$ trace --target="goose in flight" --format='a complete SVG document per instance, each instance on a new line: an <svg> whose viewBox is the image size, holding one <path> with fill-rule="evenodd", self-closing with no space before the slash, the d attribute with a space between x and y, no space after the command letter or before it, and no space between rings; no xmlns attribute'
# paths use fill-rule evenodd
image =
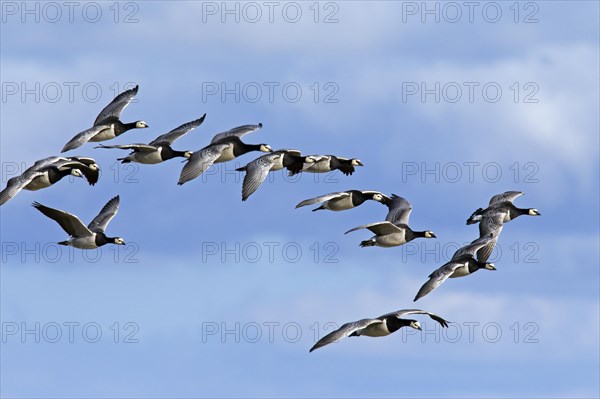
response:
<svg viewBox="0 0 600 399"><path fill-rule="evenodd" d="M402 197L393 194L391 199L385 203L388 205L389 211L385 221L368 224L356 227L345 232L345 234L362 229L367 229L376 234L368 240L360 242L361 247L375 246L386 247L393 247L401 245L420 237L427 238L436 238L436 236L431 230L421 231L415 231L410 228L408 224L410 215L412 211L412 207L408 201Z"/></svg>
<svg viewBox="0 0 600 399"><path fill-rule="evenodd" d="M97 216L86 227L77 216L64 211L48 207L37 202L33 202L33 206L46 216L57 222L61 227L70 237L68 240L59 242L60 245L72 246L81 249L94 249L109 243L120 245L125 245L124 239L119 237L108 237L104 232L108 224L116 214L119 206L120 200L118 195L108 201Z"/></svg>
<svg viewBox="0 0 600 399"><path fill-rule="evenodd" d="M240 126L214 136L210 144L200 150L195 152L186 160L187 162L181 172L178 184L181 185L199 176L214 163L226 162L251 151L272 152L271 146L264 144L247 144L241 141L242 137L263 127L260 122L258 125L248 125Z"/></svg>
<svg viewBox="0 0 600 399"><path fill-rule="evenodd" d="M145 122L141 120L129 123L124 123L119 119L122 112L135 96L138 92L139 86L137 85L133 88L125 91L120 94L99 113L92 127L81 132L74 136L63 148L61 152L65 152L77 148L90 141L94 142L98 142L112 139L131 129L149 127Z"/></svg>
<svg viewBox="0 0 600 399"><path fill-rule="evenodd" d="M2 205L17 194L22 190L34 191L48 187L56 183L66 176L85 177L89 184L93 186L98 181L100 169L94 159L83 157L60 157L54 156L37 161L20 175L12 178L8 180L7 185L0 193L0 205Z"/></svg>
<svg viewBox="0 0 600 399"><path fill-rule="evenodd" d="M320 173L327 173L335 170L339 170L346 175L352 175L355 171L355 167L360 166L364 166L360 160L356 158L348 159L332 155L311 155L306 157L306 161L304 164L302 169L298 171L290 171L288 175L292 176L301 172Z"/></svg>
<svg viewBox="0 0 600 399"><path fill-rule="evenodd" d="M328 334L322 338L308 351L311 352L319 348L347 337L358 336L380 337L389 335L403 327L409 327L414 329L421 330L421 325L417 320L407 319L401 317L412 314L423 314L427 315L444 327L448 327L448 322L439 316L429 312L417 309L405 309L383 315L373 319L369 318L343 324L340 328Z"/></svg>
<svg viewBox="0 0 600 399"><path fill-rule="evenodd" d="M492 270L496 270L495 266L491 263L481 262L475 258L477 252L491 243L494 238L490 236L478 238L469 244L458 249L453 256L451 260L439 268L429 275L429 279L420 289L414 299L416 301L434 290L449 278L463 277L471 274L481 269Z"/></svg>
<svg viewBox="0 0 600 399"><path fill-rule="evenodd" d="M243 182L242 189L242 201L246 201L250 195L254 193L266 178L269 172L281 170L285 168L290 171L301 170L303 166L305 158L301 155L300 151L291 149L282 149L261 156L250 162L246 165L235 170L246 172Z"/></svg>
<svg viewBox="0 0 600 399"><path fill-rule="evenodd" d="M493 196L490 200L488 207L484 209L480 208L473 212L466 223L467 225L474 224L482 220L485 215L497 213L503 213L505 216L503 222L506 223L522 215L538 216L542 214L537 209L533 208L518 208L512 202L517 198L525 193L518 191L507 191L507 192Z"/></svg>
<svg viewBox="0 0 600 399"><path fill-rule="evenodd" d="M134 162L144 164L157 164L176 157L191 158L192 151L177 151L172 149L172 144L178 139L192 130L200 126L207 115L205 113L201 118L185 123L169 132L158 137L148 144L109 145L111 146L100 145L94 148L115 148L129 150L133 151L126 157L117 159L124 163Z"/></svg>
<svg viewBox="0 0 600 399"><path fill-rule="evenodd" d="M381 192L373 191L347 190L349 191L338 192L332 193L309 199L301 201L296 207L297 208L318 203L323 203L318 207L312 211L323 210L341 211L354 208L361 205L367 200L371 200L385 204L391 199Z"/></svg>

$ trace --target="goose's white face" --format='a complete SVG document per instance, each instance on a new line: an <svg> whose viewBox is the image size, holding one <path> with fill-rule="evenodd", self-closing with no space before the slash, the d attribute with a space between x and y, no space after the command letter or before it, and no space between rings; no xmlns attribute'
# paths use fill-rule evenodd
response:
<svg viewBox="0 0 600 399"><path fill-rule="evenodd" d="M532 216L536 216L541 215L537 209L531 208L533 209L529 209L528 214Z"/></svg>
<svg viewBox="0 0 600 399"><path fill-rule="evenodd" d="M193 152L191 151L186 151L184 154L184 156L187 160L188 159L192 156Z"/></svg>
<svg viewBox="0 0 600 399"><path fill-rule="evenodd" d="M425 235L425 238L437 238L435 234L431 231L426 231L424 235Z"/></svg>
<svg viewBox="0 0 600 399"><path fill-rule="evenodd" d="M263 152L268 152L266 153L272 152L272 148L268 145L266 144L262 144L260 147L260 151Z"/></svg>
<svg viewBox="0 0 600 399"><path fill-rule="evenodd" d="M383 202L383 195L381 194L374 194L373 196L373 200L380 202Z"/></svg>
<svg viewBox="0 0 600 399"><path fill-rule="evenodd" d="M88 169L89 168L94 171L99 170L99 165L95 163L88 165Z"/></svg>
<svg viewBox="0 0 600 399"><path fill-rule="evenodd" d="M314 156L306 156L304 162L307 163L316 163L318 161L316 157Z"/></svg>
<svg viewBox="0 0 600 399"><path fill-rule="evenodd" d="M418 330L422 330L420 323L417 321L413 321L410 323L410 327L411 327Z"/></svg>
<svg viewBox="0 0 600 399"><path fill-rule="evenodd" d="M136 128L146 128L150 127L145 123L147 122L141 121L137 121L136 124Z"/></svg>
<svg viewBox="0 0 600 399"><path fill-rule="evenodd" d="M125 245L125 242L123 238L117 237L114 241L115 244L120 245Z"/></svg>
<svg viewBox="0 0 600 399"><path fill-rule="evenodd" d="M363 163L358 159L352 159L351 162L352 165L355 166L363 166Z"/></svg>
<svg viewBox="0 0 600 399"><path fill-rule="evenodd" d="M484 268L488 270L498 270L495 267L495 265L491 263L489 263L485 265Z"/></svg>
<svg viewBox="0 0 600 399"><path fill-rule="evenodd" d="M70 174L73 176L79 177L83 177L83 173L78 169L72 169Z"/></svg>

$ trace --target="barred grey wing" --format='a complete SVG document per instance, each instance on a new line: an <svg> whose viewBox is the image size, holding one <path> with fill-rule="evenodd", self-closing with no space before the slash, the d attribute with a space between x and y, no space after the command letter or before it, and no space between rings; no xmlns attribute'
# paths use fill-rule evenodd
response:
<svg viewBox="0 0 600 399"><path fill-rule="evenodd" d="M131 101L137 93L140 85L137 85L133 88L125 91L121 93L116 97L101 111L97 117L94 122L94 126L101 124L105 120L109 118L120 118L120 115L124 109Z"/></svg>
<svg viewBox="0 0 600 399"><path fill-rule="evenodd" d="M175 141L192 130L200 126L205 120L206 115L205 113L202 117L193 121L185 123L169 132L158 137L148 144L152 145L156 145L160 143L168 143L170 146Z"/></svg>
<svg viewBox="0 0 600 399"><path fill-rule="evenodd" d="M241 139L242 137L246 135L262 128L262 122L257 125L244 125L237 127L233 128L228 131L216 134L212 139L211 144L216 143L228 137L234 136Z"/></svg>

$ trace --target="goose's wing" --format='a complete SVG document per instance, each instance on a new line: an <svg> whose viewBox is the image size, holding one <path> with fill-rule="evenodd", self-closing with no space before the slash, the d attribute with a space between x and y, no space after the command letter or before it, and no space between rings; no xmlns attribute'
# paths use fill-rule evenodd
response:
<svg viewBox="0 0 600 399"><path fill-rule="evenodd" d="M93 158L85 157L69 157L68 159L72 162L76 162L80 164L77 167L84 175L89 184L93 186L97 183L100 173L100 167Z"/></svg>
<svg viewBox="0 0 600 399"><path fill-rule="evenodd" d="M467 220L466 223L468 225L474 224L482 220L482 216L485 210L483 208L479 208L473 212Z"/></svg>
<svg viewBox="0 0 600 399"><path fill-rule="evenodd" d="M89 182L91 177L93 181L93 176L88 177L85 172L88 171L90 172L95 171L96 173L95 181L89 184L97 183L97 178L99 166L95 162L92 158L85 158L71 157L67 158L59 158L54 162L41 167L37 169L41 171L46 171L51 168L55 168L61 171L66 170L79 169L86 177Z"/></svg>
<svg viewBox="0 0 600 399"><path fill-rule="evenodd" d="M504 213L508 212L510 208L514 207L512 200L525 193L521 192L513 191L509 191L502 194L495 195L491 200L487 208L479 208L473 212L467 220L466 225L474 224L480 222L485 215L495 213Z"/></svg>
<svg viewBox="0 0 600 399"><path fill-rule="evenodd" d="M94 166L98 166L95 160L95 159L89 157L73 156L68 158L70 159L70 160L79 162L89 166L96 165Z"/></svg>
<svg viewBox="0 0 600 399"><path fill-rule="evenodd" d="M507 201L512 202L518 197L525 194L523 193L525 192L517 191L508 191L501 194L496 195L491 198L489 202L489 205L496 203Z"/></svg>
<svg viewBox="0 0 600 399"><path fill-rule="evenodd" d="M340 163L337 167L343 174L347 176L352 175L355 171L355 167L350 163Z"/></svg>
<svg viewBox="0 0 600 399"><path fill-rule="evenodd" d="M452 260L457 260L455 259L463 258L466 256L475 257L478 250L484 247L490 243L493 239L490 234L487 236L481 237L462 247L457 250L453 255Z"/></svg>
<svg viewBox="0 0 600 399"><path fill-rule="evenodd" d="M417 309L405 309L386 314L377 318L382 320L388 317L395 317L400 318L407 315L412 314L423 314L427 315L431 318L439 323L443 327L448 327L448 321L437 315L423 310Z"/></svg>
<svg viewBox="0 0 600 399"><path fill-rule="evenodd" d="M503 222L505 215L504 213L493 213L484 215L479 225L480 237L487 237L491 236L494 237L499 235L503 228Z"/></svg>
<svg viewBox="0 0 600 399"><path fill-rule="evenodd" d="M317 164L325 162L329 162L332 158L331 156L327 155L311 155L304 157L304 160L302 168L300 171L309 171L313 168L317 166ZM291 171L289 175L292 175Z"/></svg>
<svg viewBox="0 0 600 399"><path fill-rule="evenodd" d="M386 203L392 200L393 199L389 197L383 193L379 191L371 190L359 190L364 194L378 194L382 196L386 202Z"/></svg>
<svg viewBox="0 0 600 399"><path fill-rule="evenodd" d="M65 152L79 147L86 143L93 137L102 131L110 127L107 125L96 125L79 133L74 136L63 148L60 152Z"/></svg>
<svg viewBox="0 0 600 399"><path fill-rule="evenodd" d="M5 203L17 194L35 178L44 175L45 171L37 171L33 170L35 171L26 172L21 175L12 178L8 180L7 185L0 193L0 206Z"/></svg>
<svg viewBox="0 0 600 399"><path fill-rule="evenodd" d="M322 202L328 201L334 199L340 199L346 197L347 197L351 194L347 192L334 192L336 193L332 193L313 198L301 201L301 202L297 204L295 208L297 208Z"/></svg>
<svg viewBox="0 0 600 399"><path fill-rule="evenodd" d="M147 144L135 143L136 144L114 145L104 145L100 144L100 145L93 147L95 148L114 149L118 149L131 150L137 152L144 152L148 153L156 151L158 148L151 144Z"/></svg>
<svg viewBox="0 0 600 399"><path fill-rule="evenodd" d="M412 211L412 207L408 201L402 197L392 194L392 198L388 201L387 205L389 209L388 213L385 220L394 223L398 222L399 223L409 225L409 217Z"/></svg>
<svg viewBox="0 0 600 399"><path fill-rule="evenodd" d="M228 131L216 134L212 139L211 144L216 143L221 140L228 137L233 136L240 138L240 139L247 134L251 133L263 127L262 123L255 125L245 125L233 128Z"/></svg>
<svg viewBox="0 0 600 399"><path fill-rule="evenodd" d="M155 145L159 143L168 143L169 145L190 131L200 126L204 121L206 116L206 112L202 117L193 121L185 123L169 132L158 137L151 142L150 141L150 145Z"/></svg>
<svg viewBox="0 0 600 399"><path fill-rule="evenodd" d="M352 164L350 159L336 156L334 155L329 155L330 163L330 169L332 170L339 169L343 174L348 176L353 174L355 172L355 168Z"/></svg>
<svg viewBox="0 0 600 399"><path fill-rule="evenodd" d="M67 158L59 158L58 160L52 163L40 167L36 170L46 170L49 168L54 167L60 170L78 168L88 166L81 162Z"/></svg>
<svg viewBox="0 0 600 399"><path fill-rule="evenodd" d="M287 158L285 161L285 167L288 171L288 175L293 176L298 174L303 171L304 165L303 157L294 158L296 157L292 158Z"/></svg>
<svg viewBox="0 0 600 399"><path fill-rule="evenodd" d="M78 217L67 212L45 206L37 202L33 202L33 206L46 216L57 222L65 232L71 236L78 237L90 236L92 233L81 221Z"/></svg>
<svg viewBox="0 0 600 399"><path fill-rule="evenodd" d="M262 183L275 163L283 154L279 153L280 154L269 154L262 156L247 164L246 169L246 173L244 177L242 188L242 201L246 201L248 197L254 193Z"/></svg>
<svg viewBox="0 0 600 399"><path fill-rule="evenodd" d="M279 153L280 152L289 156L292 156L301 157L301 151L300 151L296 149L279 149L272 152L277 153Z"/></svg>
<svg viewBox="0 0 600 399"><path fill-rule="evenodd" d="M137 93L140 85L136 85L134 88L124 91L114 98L112 102L107 105L99 114L94 122L94 126L100 124L105 120L109 118L114 117L119 118L121 113L124 109L131 101Z"/></svg>
<svg viewBox="0 0 600 399"><path fill-rule="evenodd" d="M321 347L340 340L341 339L349 336L353 333L363 329L372 324L379 324L384 322L382 320L374 319L363 319L361 320L344 324L338 329L326 335L319 340L310 350L310 352Z"/></svg>
<svg viewBox="0 0 600 399"><path fill-rule="evenodd" d="M52 156L36 161L30 168L26 169L25 173L28 172L41 169L42 168L57 162L62 161L66 161L70 159L70 158L56 156Z"/></svg>
<svg viewBox="0 0 600 399"><path fill-rule="evenodd" d="M489 214L484 216L479 224L480 237L491 237L491 240L484 246L477 250L477 259L481 262L486 262L489 258L497 242L499 235L503 228L504 214L500 213Z"/></svg>
<svg viewBox="0 0 600 399"><path fill-rule="evenodd" d="M417 294L414 299L415 302L422 297L428 294L432 291L438 287L447 279L451 276L458 267L464 266L464 262L462 263L454 261L451 261L437 269L429 275L429 279L419 290Z"/></svg>
<svg viewBox="0 0 600 399"><path fill-rule="evenodd" d="M81 167L78 169L82 172L86 179L89 185L94 186L97 182L99 178L100 174L100 168L98 167L93 168L90 166L84 166L86 167Z"/></svg>
<svg viewBox="0 0 600 399"><path fill-rule="evenodd" d="M364 225L356 227L345 232L345 234L358 230L365 228L377 235L385 235L389 234L398 233L402 231L402 227L400 227L392 223L387 221L379 222Z"/></svg>
<svg viewBox="0 0 600 399"><path fill-rule="evenodd" d="M212 165L221 155L224 150L228 148L230 144L212 144L198 151L194 152L190 158L187 161L181 172L178 184L181 185L197 177Z"/></svg>
<svg viewBox="0 0 600 399"><path fill-rule="evenodd" d="M120 203L120 199L118 195L108 201L97 216L92 220L88 226L89 230L96 232L104 232L109 222L113 219L117 212Z"/></svg>
<svg viewBox="0 0 600 399"><path fill-rule="evenodd" d="M283 153L282 165L290 172L295 174L300 172L302 169L304 161L304 158L299 150L291 149L281 149L273 152L279 152Z"/></svg>

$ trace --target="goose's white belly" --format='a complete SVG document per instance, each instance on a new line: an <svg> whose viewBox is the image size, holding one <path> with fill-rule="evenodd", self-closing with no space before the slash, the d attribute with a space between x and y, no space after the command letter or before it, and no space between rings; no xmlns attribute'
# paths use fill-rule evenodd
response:
<svg viewBox="0 0 600 399"><path fill-rule="evenodd" d="M46 174L39 176L35 177L31 182L24 187L24 189L31 191L33 191L49 187L51 184L47 172Z"/></svg>
<svg viewBox="0 0 600 399"><path fill-rule="evenodd" d="M325 206L325 208L330 210L337 211L347 210L352 208L354 207L351 196L347 196L342 198L329 200Z"/></svg>
<svg viewBox="0 0 600 399"><path fill-rule="evenodd" d="M69 245L81 249L95 249L99 247L96 245L95 238L96 234L95 233L91 236L71 238L68 241Z"/></svg>
<svg viewBox="0 0 600 399"><path fill-rule="evenodd" d="M404 231L395 233L377 236L374 237L376 242L378 246L385 247L392 247L402 245L407 242L405 238L405 232Z"/></svg>
<svg viewBox="0 0 600 399"><path fill-rule="evenodd" d="M161 152L162 148L160 146L157 151L149 152L136 152L129 157L132 161L143 164L157 164L163 162L163 160L161 156Z"/></svg>
<svg viewBox="0 0 600 399"><path fill-rule="evenodd" d="M283 156L280 156L274 161L270 170L271 171L278 171L283 169L284 168L283 161Z"/></svg>
<svg viewBox="0 0 600 399"><path fill-rule="evenodd" d="M104 141L112 139L116 137L114 129L115 125L111 124L108 128L102 130L91 138L90 139L89 141L93 142L97 142Z"/></svg>
<svg viewBox="0 0 600 399"><path fill-rule="evenodd" d="M303 171L305 172L316 173L325 173L331 171L329 159L325 160L324 160L313 163L305 163L303 167Z"/></svg>
<svg viewBox="0 0 600 399"><path fill-rule="evenodd" d="M359 332L359 335L362 335L372 337L377 337L386 336L390 334L390 333L385 324L386 323L377 323L379 324L374 324L370 325L363 329Z"/></svg>
<svg viewBox="0 0 600 399"><path fill-rule="evenodd" d="M449 277L449 278L453 278L462 277L466 276L470 274L468 267L468 263L467 263L462 266L456 269Z"/></svg>
<svg viewBox="0 0 600 399"><path fill-rule="evenodd" d="M223 151L222 151L221 155L218 159L213 162L215 163L219 163L226 162L232 160L236 158L233 152L234 147L233 145L229 145L229 147Z"/></svg>

